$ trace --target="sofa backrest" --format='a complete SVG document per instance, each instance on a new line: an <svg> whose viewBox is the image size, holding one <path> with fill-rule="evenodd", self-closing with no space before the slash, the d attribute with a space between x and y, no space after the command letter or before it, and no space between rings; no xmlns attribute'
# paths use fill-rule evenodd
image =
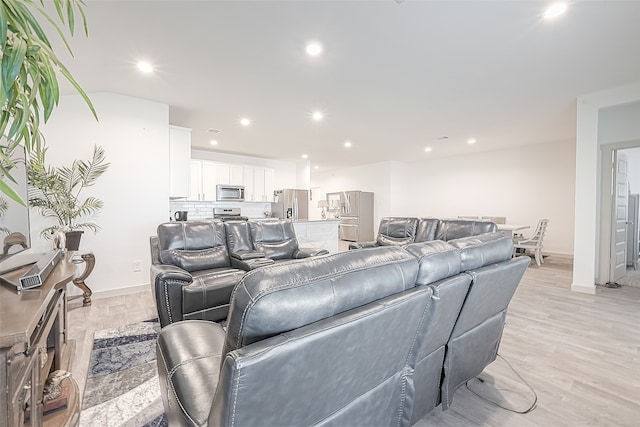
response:
<svg viewBox="0 0 640 427"><path fill-rule="evenodd" d="M440 220L436 218L420 218L418 223L416 235L415 242L420 242L431 241L436 240L436 235L438 227Z"/></svg>
<svg viewBox="0 0 640 427"><path fill-rule="evenodd" d="M231 298L224 354L252 343L283 332L289 331L404 290L414 287L418 268L417 260L400 247L366 249L308 259L296 260L283 264L276 264L248 272L235 287Z"/></svg>
<svg viewBox="0 0 640 427"><path fill-rule="evenodd" d="M294 257L294 253L298 250L298 243L292 221L290 220L279 220L277 221L251 221L248 223L251 231L254 249L264 253L267 258L276 259L290 259Z"/></svg>
<svg viewBox="0 0 640 427"><path fill-rule="evenodd" d="M164 264L175 265L189 272L213 268L226 267L230 265L223 222L217 221L177 221L160 224L157 228L158 245L160 261Z"/></svg>
<svg viewBox="0 0 640 427"><path fill-rule="evenodd" d="M473 236L491 232L497 232L498 229L496 224L488 221L480 221L456 219L441 219L438 224L435 239L447 241L464 237Z"/></svg>
<svg viewBox="0 0 640 427"><path fill-rule="evenodd" d="M404 217L385 217L380 222L377 238L377 244L381 246L402 246L414 242L416 234L418 222L418 218Z"/></svg>
<svg viewBox="0 0 640 427"><path fill-rule="evenodd" d="M508 260L513 256L513 243L512 239L498 232L493 233L486 233L479 235L450 240L448 243L459 251L460 255L460 271L467 271L479 268L483 266Z"/></svg>
<svg viewBox="0 0 640 427"><path fill-rule="evenodd" d="M421 332L431 298L431 287L421 287L390 295L307 325L240 348L224 356L209 418L209 426L308 426L408 426L409 415L407 411L412 403L411 378L416 349L424 336ZM317 265L312 268L319 274L311 283L304 279L297 290L310 287L309 295L333 293L341 294L332 305L331 298L319 298L326 307L340 310L350 304L344 304L361 292L357 283L365 282L361 288L373 290L370 286L401 289L406 285L393 279L394 286L386 287L363 270L355 269L344 282L337 271L325 280L322 266ZM301 304L293 306L286 297L279 318L304 316L307 308L321 316L311 299L303 295ZM415 270L415 262L400 261L400 267L385 262L372 268L373 272L390 279L403 276L402 270ZM275 312L280 310L275 299L270 304ZM319 259L306 259L304 263L315 263ZM358 254L372 250L363 248Z"/></svg>
<svg viewBox="0 0 640 427"><path fill-rule="evenodd" d="M449 243L460 250L463 270L473 279L448 343L444 366L444 374L441 392L443 409L448 408L451 403L455 390L470 379L478 375L496 357L505 322L507 308L530 262L529 257L519 257L511 259L512 249L512 240L498 233L494 233L450 241Z"/></svg>
<svg viewBox="0 0 640 427"><path fill-rule="evenodd" d="M253 251L254 249L251 237L251 230L248 221L224 221L228 248L230 253L239 253L243 251Z"/></svg>

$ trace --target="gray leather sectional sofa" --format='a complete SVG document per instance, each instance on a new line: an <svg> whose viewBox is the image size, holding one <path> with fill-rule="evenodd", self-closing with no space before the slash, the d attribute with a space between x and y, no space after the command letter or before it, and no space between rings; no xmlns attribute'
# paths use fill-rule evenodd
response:
<svg viewBox="0 0 640 427"><path fill-rule="evenodd" d="M170 222L157 226L157 236L150 237L151 261L151 285L161 326L185 319L220 320L226 319L232 290L247 271L261 266L328 253L324 250L299 248L292 222L288 220L263 222L253 221L204 221Z"/></svg>
<svg viewBox="0 0 640 427"><path fill-rule="evenodd" d="M497 226L494 222L457 219L420 218L412 217L386 217L381 220L376 241L351 243L348 249L357 249L380 246L402 246L407 244L437 240L445 241L487 233L498 232Z"/></svg>
<svg viewBox="0 0 640 427"><path fill-rule="evenodd" d="M530 261L524 257L512 258L512 240L496 232L444 242L439 240L410 244L404 247L376 247L270 265L248 271L233 289L226 332L219 323L192 320L175 323L162 328L157 341L157 360L164 405L171 425L200 426L408 426L414 424L441 403L444 410L449 407L456 389L479 373L495 359L502 334L507 307Z"/></svg>

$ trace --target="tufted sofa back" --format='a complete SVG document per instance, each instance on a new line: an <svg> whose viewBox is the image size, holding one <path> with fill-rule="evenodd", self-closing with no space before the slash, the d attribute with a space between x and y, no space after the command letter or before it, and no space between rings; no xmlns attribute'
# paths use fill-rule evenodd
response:
<svg viewBox="0 0 640 427"><path fill-rule="evenodd" d="M232 295L224 354L249 344L283 332L288 331L398 292L414 287L418 268L417 260L401 248L389 247L375 250L357 251L295 261L284 264L276 264L248 272L236 286Z"/></svg>
<svg viewBox="0 0 640 427"><path fill-rule="evenodd" d="M229 266L230 264L226 242L224 223L215 221L183 221L178 221L160 224L157 229L159 258L162 263L177 266L189 272Z"/></svg>
<svg viewBox="0 0 640 427"><path fill-rule="evenodd" d="M253 239L254 249L264 253L266 257L274 260L295 258L294 254L298 249L298 243L292 221L278 220L280 221L255 221L249 222L251 233Z"/></svg>
<svg viewBox="0 0 640 427"><path fill-rule="evenodd" d="M402 217L388 217L381 220L378 232L377 240L377 244L381 246L401 246L413 242L415 238L418 222L418 218Z"/></svg>
<svg viewBox="0 0 640 427"><path fill-rule="evenodd" d="M461 220L455 219L441 219L439 221L435 236L435 240L442 240L447 241L480 234L497 232L497 226L494 222L484 221Z"/></svg>

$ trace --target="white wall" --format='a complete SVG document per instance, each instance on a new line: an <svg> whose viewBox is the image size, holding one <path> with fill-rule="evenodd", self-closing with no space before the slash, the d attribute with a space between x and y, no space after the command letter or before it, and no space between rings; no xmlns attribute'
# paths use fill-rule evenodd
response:
<svg viewBox="0 0 640 427"><path fill-rule="evenodd" d="M640 193L640 148L634 148L622 150L628 157L629 164L628 175L629 186L630 192L636 194Z"/></svg>
<svg viewBox="0 0 640 427"><path fill-rule="evenodd" d="M169 203L169 110L167 105L109 93L89 94L99 116L99 122L95 121L80 96L61 96L60 104L43 130L48 146L47 159L53 165L68 165L75 159L90 159L94 144L102 146L105 150L110 167L94 186L83 190L82 196L94 196L104 200L104 207L95 222L103 228L96 235L85 231L79 250L92 250L96 257L96 266L87 283L95 293L105 295L139 285L148 285L150 262L149 237L154 234L158 224L165 221ZM31 232L33 244L45 250L51 248L51 242L43 240L39 233L48 222L32 210ZM142 271L133 273L133 261L142 261Z"/></svg>
<svg viewBox="0 0 640 427"><path fill-rule="evenodd" d="M613 113L613 117L601 124L599 116L606 113L605 109L638 102L640 98L640 81L628 85L582 96L577 99L576 154L576 176L574 236L574 264L572 290L595 294L595 282L598 271L596 266L601 263L601 246L609 247L600 243L600 173L599 128L603 138L601 142L612 143L621 141L609 140L611 134L605 129L610 128L610 120L616 120L618 126L622 126L630 131L616 131L625 141L633 139L633 129L636 129L638 121L633 119L617 120L618 114Z"/></svg>
<svg viewBox="0 0 640 427"><path fill-rule="evenodd" d="M202 150L192 149L192 159L216 161L235 164L249 165L263 167L267 167L275 169L274 189L291 188L297 188L297 165L293 162L288 162L252 157L228 154Z"/></svg>
<svg viewBox="0 0 640 427"><path fill-rule="evenodd" d="M573 253L573 225L575 160L574 145L571 140L559 143L523 146L511 149L412 163L389 162L338 171L323 175L313 174L313 185L322 188L324 192L359 189L374 192L375 207L374 218L376 225L383 216L429 216L442 218L455 217L462 215L506 216L508 223L529 225L532 231L540 218L547 218L551 221L545 241L545 252L569 255Z"/></svg>

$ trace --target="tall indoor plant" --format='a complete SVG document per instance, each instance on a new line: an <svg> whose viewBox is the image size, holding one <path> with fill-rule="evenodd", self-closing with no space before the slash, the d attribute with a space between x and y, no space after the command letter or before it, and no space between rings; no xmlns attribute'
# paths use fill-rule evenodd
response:
<svg viewBox="0 0 640 427"><path fill-rule="evenodd" d="M54 0L50 2L55 8L57 20L46 12L44 0L0 0L0 7L0 138L0 191L19 203L24 204L19 195L7 185L7 180L15 182L10 172L13 168L12 155L17 146L22 142L28 154L35 148L43 145L43 139L39 130L40 120L47 121L59 99L58 73L62 74L75 88L84 99L95 116L95 110L86 94L54 53L49 40L38 21L36 15L50 23L71 53L70 48L60 24L73 35L77 16L79 13L86 35L87 29L83 0Z"/></svg>
<svg viewBox="0 0 640 427"><path fill-rule="evenodd" d="M72 248L69 233L73 232L78 236L86 229L96 232L101 228L93 222L88 222L88 218L99 212L103 205L103 201L95 197L80 198L81 193L84 188L93 186L98 178L105 173L109 165L105 160L104 150L98 146L94 146L92 159L88 161L74 160L70 166L55 167L46 165L45 156L47 149L42 147L33 150L28 164L27 173L29 185L29 205L38 208L42 216L56 219L59 224L42 229L41 235L49 237L59 230L67 234L67 250L78 250L77 246Z"/></svg>

